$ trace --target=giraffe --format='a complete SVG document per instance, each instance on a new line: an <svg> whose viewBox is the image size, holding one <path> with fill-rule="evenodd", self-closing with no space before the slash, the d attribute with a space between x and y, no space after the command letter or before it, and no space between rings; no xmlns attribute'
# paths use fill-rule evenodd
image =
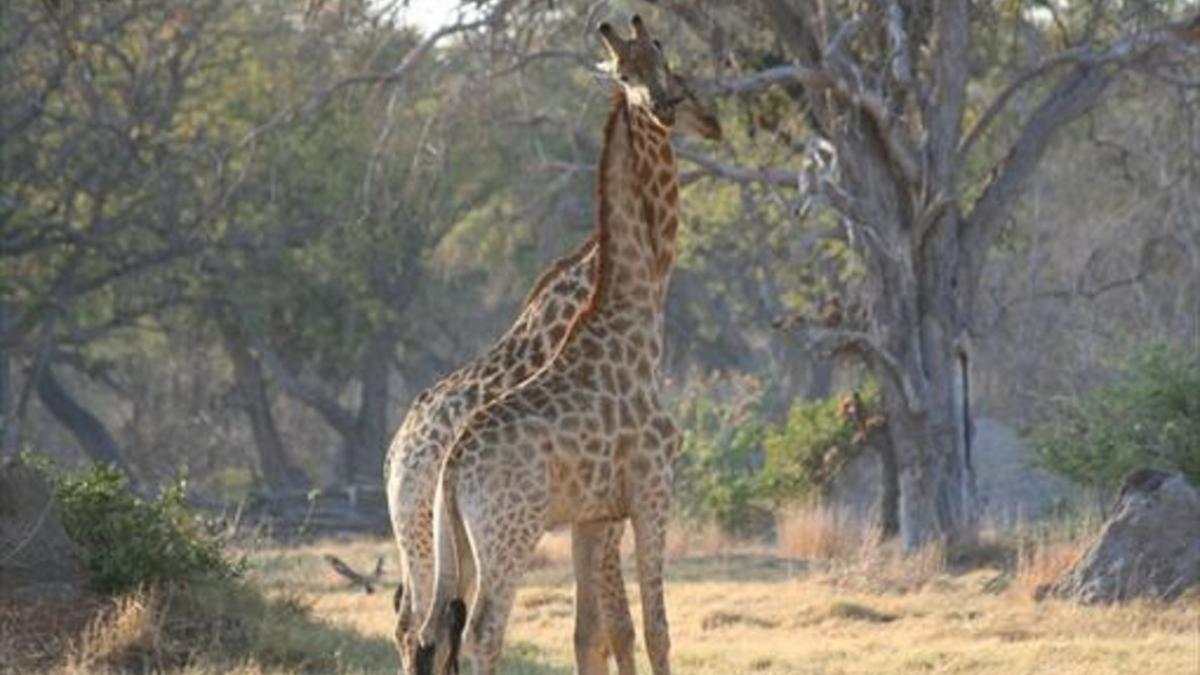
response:
<svg viewBox="0 0 1200 675"><path fill-rule="evenodd" d="M460 640L466 638L479 675L493 675L498 665L505 626L519 577L542 534L551 527L570 523L584 550L610 532L613 522L633 521L646 643L654 675L669 674L669 640L662 579L663 550L673 460L681 439L676 425L659 400L658 364L662 349L662 308L674 260L678 194L677 171L668 133L675 122L678 95L661 49L637 16L632 17L634 37L626 41L606 22L599 32L613 60L619 81L606 123L598 176L593 287L586 308L574 319L555 357L537 374L472 413L444 461L435 499L436 581L416 657L419 675L456 671ZM709 134L719 138L719 124Z"/></svg>
<svg viewBox="0 0 1200 675"><path fill-rule="evenodd" d="M512 327L485 353L424 391L415 400L389 447L385 473L392 524L402 559L402 581L393 597L396 610L395 642L400 655L402 673L413 667L417 643L413 618L422 616L433 586L432 509L439 467L469 412L491 401L538 370L556 350L575 317L582 311L593 291L591 271L596 261L595 236L587 238L574 252L554 262L535 283ZM619 545L623 532L623 523L587 527L584 536L573 531L576 580L576 649L579 674L607 673L607 654L615 656L620 675L632 675L634 631L620 568ZM679 134L703 137L719 136L720 129L709 103L696 95L686 78L672 73L670 82L677 98L675 131Z"/></svg>

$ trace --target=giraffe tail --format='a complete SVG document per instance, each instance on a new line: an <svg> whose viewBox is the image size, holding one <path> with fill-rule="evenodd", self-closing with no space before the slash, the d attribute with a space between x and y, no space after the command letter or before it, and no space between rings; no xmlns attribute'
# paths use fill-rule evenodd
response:
<svg viewBox="0 0 1200 675"><path fill-rule="evenodd" d="M467 610L463 597L467 588L475 582L475 568L473 552L459 508L457 496L457 469L452 453L445 463L436 490L434 505L434 533L435 551L434 584L432 599L421 633L421 645L417 654L417 672L422 675L438 672L458 672L458 662L463 632L466 624ZM449 648L439 655L439 642Z"/></svg>

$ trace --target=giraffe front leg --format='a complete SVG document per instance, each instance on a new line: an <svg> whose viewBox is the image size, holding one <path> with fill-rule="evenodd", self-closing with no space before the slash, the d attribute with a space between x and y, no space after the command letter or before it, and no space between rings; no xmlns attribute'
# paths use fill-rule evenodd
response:
<svg viewBox="0 0 1200 675"><path fill-rule="evenodd" d="M665 494L648 500L633 516L637 563L642 606L644 639L654 675L670 675L669 661L670 641L664 594L663 569L667 510Z"/></svg>
<svg viewBox="0 0 1200 675"><path fill-rule="evenodd" d="M574 523L572 527L572 552L576 583L574 644L577 675L607 675L606 636L603 629L608 627L602 616L600 581L602 570L603 525L599 523Z"/></svg>
<svg viewBox="0 0 1200 675"><path fill-rule="evenodd" d="M616 661L619 675L637 675L634 660L635 631L627 596L621 566L621 542L624 532L624 520L604 524L602 535L603 540L598 578L598 592L603 610L603 617L610 650Z"/></svg>
<svg viewBox="0 0 1200 675"><path fill-rule="evenodd" d="M608 674L607 656L611 653L615 657L620 675L636 675L633 654L635 633L624 585L620 560L620 544L624 529L624 521L610 522L576 523L573 527L573 553L576 577L576 613L575 644L577 671L580 675Z"/></svg>

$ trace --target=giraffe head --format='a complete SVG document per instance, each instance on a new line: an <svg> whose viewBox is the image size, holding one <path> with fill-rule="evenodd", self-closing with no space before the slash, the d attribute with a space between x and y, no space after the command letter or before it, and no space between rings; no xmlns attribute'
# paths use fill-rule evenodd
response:
<svg viewBox="0 0 1200 675"><path fill-rule="evenodd" d="M715 106L710 99L703 98L695 92L689 79L679 73L671 73L670 84L679 102L675 109L675 120L673 129L675 133L687 136L695 136L719 142L722 138L722 129L717 117Z"/></svg>
<svg viewBox="0 0 1200 675"><path fill-rule="evenodd" d="M599 32L611 59L611 69L625 93L626 99L633 105L645 106L662 125L669 128L674 124L676 107L682 100L681 94L673 84L672 75L660 43L651 37L639 15L634 15L631 21L634 35L628 40L619 35L612 25L606 22L599 25Z"/></svg>

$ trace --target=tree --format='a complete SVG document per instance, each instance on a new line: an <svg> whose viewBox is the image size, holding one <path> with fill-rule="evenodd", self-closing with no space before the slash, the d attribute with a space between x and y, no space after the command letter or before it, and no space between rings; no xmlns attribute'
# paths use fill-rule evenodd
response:
<svg viewBox="0 0 1200 675"><path fill-rule="evenodd" d="M295 122L266 129L257 135L255 162L227 211L231 229L245 233L245 245L230 247L208 262L207 291L217 324L236 324L237 330L222 330L228 351L253 391L261 374L269 374L283 391L315 412L341 439L337 477L342 483L378 483L395 410L392 399L393 371L398 346L419 334L411 308L421 300L430 281L430 257L466 215L493 195L506 168L483 153L489 144L455 80L434 78L431 67L413 62L444 30L423 38L406 29L358 24L318 35L306 30L292 34L272 51L253 53L253 65L282 90L312 92L318 109ZM259 91L243 90L222 105L230 109L268 105ZM358 67L360 51L370 71L384 75L347 76L344 60ZM297 68L287 55L305 53L305 65ZM260 403L250 417L266 421L261 396ZM379 64L400 63L389 71ZM271 437L263 425L259 437Z"/></svg>
<svg viewBox="0 0 1200 675"><path fill-rule="evenodd" d="M19 395L13 397L7 381L2 396L6 444L15 446L20 438L19 422L33 393L95 459L122 465L121 452L102 423L55 375L55 365L66 365L92 378L102 366L87 348L182 300L167 271L212 245L212 230L226 186L210 165L210 145L179 123L186 93L201 77L198 66L205 49L197 37L227 12L221 0L207 0L184 9L170 2L106 3L56 15L52 3L7 3L2 10L0 59L6 76L0 99L6 113L0 137L0 169L6 194L0 204L0 256L6 269L0 294L4 317L0 331L0 368L7 373L16 364L24 382Z"/></svg>
<svg viewBox="0 0 1200 675"><path fill-rule="evenodd" d="M1122 74L1135 70L1186 78L1186 65L1171 59L1195 50L1200 25L1171 24L1160 11L1132 2L1128 8L1135 20L1122 22L1101 3L1069 3L1065 19L1055 5L1007 10L990 4L959 1L864 3L762 0L741 11L719 9L715 3L662 3L708 42L714 53L734 61L777 64L714 84L715 92L746 96L779 84L791 101L798 130L821 141L800 146L809 169L747 168L704 159L700 166L719 178L803 185L810 199L833 210L845 229L844 236L865 265L862 321L835 328L812 327L804 332L810 347L858 355L868 364L881 384L890 440L898 459L900 537L909 550L927 541L970 533L975 515L971 445L969 373L976 301L985 258L1056 132L1094 106ZM1052 53L1017 51L1014 65L980 57L995 48L1005 20L1018 32L1040 24L1060 47ZM990 102L975 101L970 84L1010 73L1017 72ZM1026 115L1013 114L1009 106L1017 97L1038 99Z"/></svg>

